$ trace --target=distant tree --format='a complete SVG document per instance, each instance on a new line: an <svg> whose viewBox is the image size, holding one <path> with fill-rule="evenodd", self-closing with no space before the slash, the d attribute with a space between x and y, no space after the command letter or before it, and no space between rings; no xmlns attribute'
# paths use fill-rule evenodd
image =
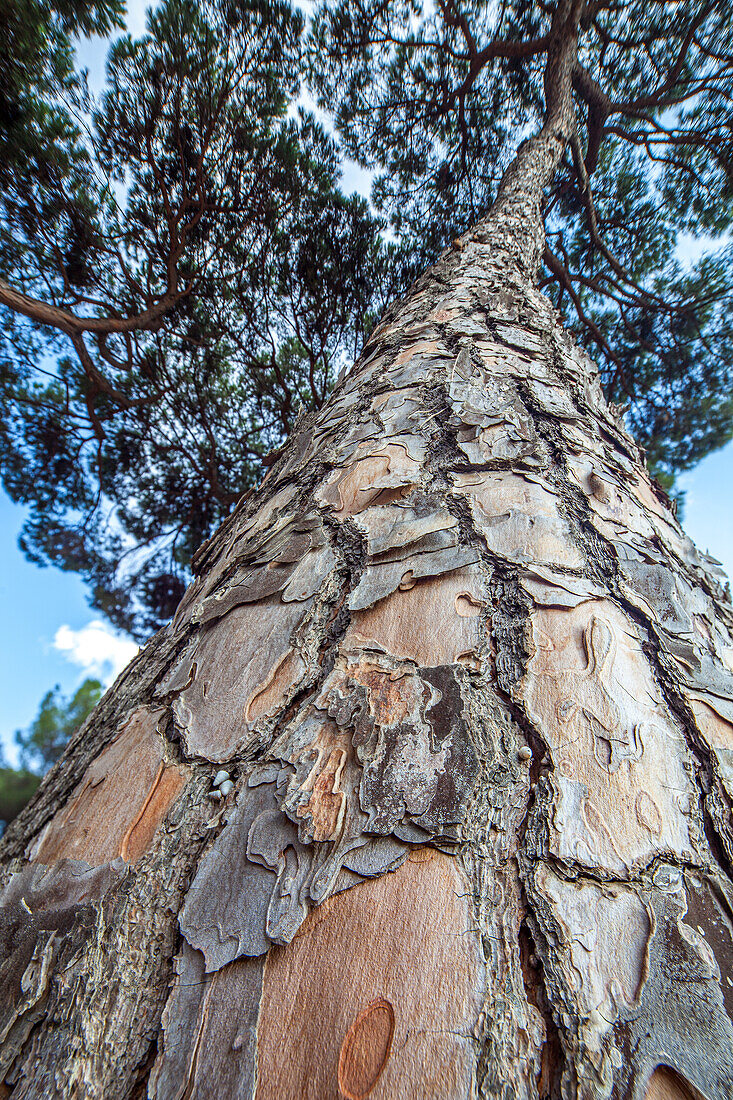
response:
<svg viewBox="0 0 733 1100"><path fill-rule="evenodd" d="M20 761L22 766L42 775L58 760L70 738L97 704L104 692L104 685L97 679L87 677L70 698L62 695L58 684L43 697L36 717L27 730L16 731L15 739L20 749Z"/></svg>
<svg viewBox="0 0 733 1100"><path fill-rule="evenodd" d="M17 769L8 765L4 758L0 756L0 834L25 806L40 784L42 777L24 768Z"/></svg>
<svg viewBox="0 0 733 1100"><path fill-rule="evenodd" d="M3 828L17 815L37 788L43 775L59 758L73 733L78 729L100 700L104 692L103 684L95 678L87 678L69 698L62 695L58 684L43 697L36 717L27 730L16 730L15 739L20 749L20 768L12 768L0 754L0 824Z"/></svg>

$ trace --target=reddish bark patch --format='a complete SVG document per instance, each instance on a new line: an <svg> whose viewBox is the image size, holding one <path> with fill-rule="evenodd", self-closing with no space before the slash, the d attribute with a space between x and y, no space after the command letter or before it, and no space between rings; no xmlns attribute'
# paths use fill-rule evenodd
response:
<svg viewBox="0 0 733 1100"><path fill-rule="evenodd" d="M312 832L314 841L334 840L338 837L345 809L346 795L339 787L341 776L346 759L346 750L336 748L331 753L314 783L308 801L299 805L296 812L298 817L310 816L312 820Z"/></svg>
<svg viewBox="0 0 733 1100"><path fill-rule="evenodd" d="M652 1075L646 1093L645 1100L700 1100L700 1094L694 1090L676 1073L664 1066L660 1066Z"/></svg>
<svg viewBox="0 0 733 1100"><path fill-rule="evenodd" d="M405 720L414 708L414 702L408 690L413 687L412 681L399 678L392 678L391 674L367 667L357 666L349 670L357 681L362 683L367 689L370 707L376 723L382 726L394 726Z"/></svg>
<svg viewBox="0 0 733 1100"><path fill-rule="evenodd" d="M128 862L135 863L147 850L160 823L184 784L184 777L179 767L161 764L155 780L140 811L124 837L119 854Z"/></svg>
<svg viewBox="0 0 733 1100"><path fill-rule="evenodd" d="M390 1056L395 1024L395 1013L389 1001L380 998L371 1003L359 1014L347 1033L341 1047L338 1066L338 1081L340 1093L347 1100L364 1100L373 1089L382 1073Z"/></svg>
<svg viewBox="0 0 733 1100"><path fill-rule="evenodd" d="M484 985L483 961L466 879L456 860L436 851L428 862L406 862L398 869L331 897L311 912L290 944L272 949L267 956L257 1034L258 1062L256 1100L280 1100L297 1096L301 1100L360 1100L372 1092L381 1097L428 1097L443 1100L469 1095L474 1064L473 1030L483 1005Z"/></svg>
<svg viewBox="0 0 733 1100"><path fill-rule="evenodd" d="M63 858L82 860L92 866L98 866L120 856L129 862L136 862L146 851L160 823L185 782L185 771L176 765L167 764L164 759L164 741L155 726L165 711L139 708L124 723L114 739L90 765L69 802L49 823L32 853L32 859L45 865Z"/></svg>

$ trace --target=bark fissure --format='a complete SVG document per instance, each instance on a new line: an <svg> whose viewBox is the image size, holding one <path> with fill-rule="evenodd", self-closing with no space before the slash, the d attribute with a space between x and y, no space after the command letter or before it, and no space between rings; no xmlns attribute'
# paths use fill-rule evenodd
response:
<svg viewBox="0 0 733 1100"><path fill-rule="evenodd" d="M554 1018L544 979L543 968L529 924L526 917L520 929L519 939L525 988L528 1001L534 1005L542 1017L545 1033L541 1051L540 1073L537 1082L538 1100L558 1100L561 1094L561 1085L564 1067L563 1047L558 1027Z"/></svg>

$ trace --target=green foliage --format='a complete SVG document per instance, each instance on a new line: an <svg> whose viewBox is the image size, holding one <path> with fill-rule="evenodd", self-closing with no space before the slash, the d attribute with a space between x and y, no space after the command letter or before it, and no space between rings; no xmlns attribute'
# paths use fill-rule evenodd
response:
<svg viewBox="0 0 733 1100"><path fill-rule="evenodd" d="M733 301L733 258L730 251L708 256L691 268L683 264L685 235L728 234L733 214L733 55L733 10L730 5L688 0L676 4L601 0L584 6L572 84L577 130L546 201L548 248L543 284L569 324L597 355L608 397L627 407L629 424L647 449L652 468L668 482L733 436L732 366L728 319ZM310 37L310 70L323 106L334 110L345 152L378 173L372 198L421 267L490 208L502 171L521 140L540 127L545 107L544 76L555 5L513 0L494 6L479 0L444 0L428 5L415 0L386 4L378 0L327 0L317 11Z"/></svg>
<svg viewBox="0 0 733 1100"><path fill-rule="evenodd" d="M25 769L16 769L3 765L0 761L0 836L4 829L18 814L36 791L41 781L41 777Z"/></svg>
<svg viewBox="0 0 733 1100"><path fill-rule="evenodd" d="M63 696L58 685L43 697L36 717L27 730L16 732L15 739L20 749L20 760L22 768L43 774L58 760L72 734L78 729L100 700L104 692L103 684L95 678L86 678L70 698Z"/></svg>
<svg viewBox="0 0 733 1100"><path fill-rule="evenodd" d="M48 142L66 131L70 119L60 105L66 97L77 95L83 90L83 84L74 68L72 40L74 35L108 35L113 28L122 26L123 0L19 0L0 0L0 25L3 29L3 63L0 67L0 177L4 182L28 160L35 166L43 165Z"/></svg>
<svg viewBox="0 0 733 1100"><path fill-rule="evenodd" d="M99 701L104 691L103 685L97 679L87 678L69 699L60 693L58 685L43 697L36 717L27 730L16 732L15 739L20 748L20 768L8 767L0 754L0 831L17 815L36 790L43 774L58 760L73 733L80 727Z"/></svg>
<svg viewBox="0 0 733 1100"><path fill-rule="evenodd" d="M262 457L286 438L300 409L320 404L343 363L355 355L381 303L393 293L395 263L364 200L339 191L340 159L336 145L312 118L295 108L303 16L275 0L167 0L148 15L148 31L139 41L125 35L110 48L107 89L82 132L69 109L52 178L33 171L32 187L17 170L0 202L0 270L35 303L55 303L71 321L39 331L36 305L6 315L0 355L0 467L7 492L31 509L20 544L31 560L81 572L91 587L93 605L141 639L170 616L188 580L191 554L263 473Z"/></svg>

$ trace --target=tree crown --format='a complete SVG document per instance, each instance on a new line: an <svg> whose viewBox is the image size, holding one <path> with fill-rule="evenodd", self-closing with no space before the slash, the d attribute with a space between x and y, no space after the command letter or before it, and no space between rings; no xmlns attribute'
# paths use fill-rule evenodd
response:
<svg viewBox="0 0 733 1100"><path fill-rule="evenodd" d="M731 218L731 15L722 3L568 0L505 3L329 1L306 28L303 14L278 0L166 0L149 15L147 32L137 41L124 34L110 49L106 91L94 104L73 64L72 33L107 33L121 20L117 1L46 6L13 0L15 72L0 120L7 156L0 167L0 299L5 325L0 340L0 463L7 492L31 509L20 543L30 559L80 571L90 584L93 605L140 638L169 618L189 579L192 553L258 479L303 410L322 404L339 370L355 357L379 310L459 234L486 214L517 145L539 129L558 90L552 60L571 35L571 62L562 72L573 114L570 136L545 198L546 247L540 281L576 332L597 353L607 396L622 407L664 485L733 435L730 352L731 250L712 248L691 264L680 247L689 236L722 237ZM339 189L343 153L376 172L371 205ZM298 103L306 80L335 119L340 145ZM22 59L32 45L38 63L24 71Z"/></svg>
<svg viewBox="0 0 733 1100"><path fill-rule="evenodd" d="M283 3L168 0L148 15L148 32L138 41L123 35L109 51L107 90L97 105L84 100L80 84L70 83L58 111L64 127L35 137L46 158L9 171L0 220L0 300L6 307L6 326L0 349L0 380L4 401L0 432L4 484L14 499L31 506L20 544L31 559L82 572L92 586L93 604L141 638L171 615L188 580L191 554L263 472L263 457L286 438L300 409L320 404L340 367L355 354L391 278L388 250L365 200L339 192L340 159L334 142L308 114L297 108L303 16Z"/></svg>

